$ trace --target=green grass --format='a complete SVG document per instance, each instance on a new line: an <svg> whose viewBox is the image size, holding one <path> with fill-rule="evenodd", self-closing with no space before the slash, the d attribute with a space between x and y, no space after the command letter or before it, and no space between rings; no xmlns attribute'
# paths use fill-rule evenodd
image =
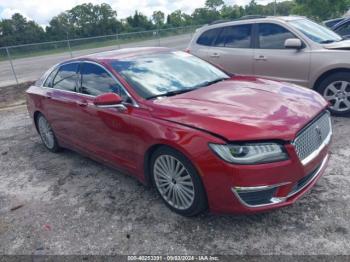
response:
<svg viewBox="0 0 350 262"><path fill-rule="evenodd" d="M111 39L111 37L107 40L93 39L89 40L92 42L77 44L76 45L77 41L70 41L71 49L74 56L74 51L106 47L111 46L116 46L131 43L139 42L149 40L154 40L156 45L157 43L158 36L154 36L153 34L149 36L141 36L137 37L130 35L122 35L123 38L115 39ZM9 49L12 59L15 59L33 57L47 55L62 53L67 53L69 56L69 51L68 47L67 42L62 42L62 43L42 45L42 49L30 50L30 48L39 48L40 45L36 46L21 47ZM192 30L185 30L187 31L165 33L161 31L161 38L178 35L185 34L192 32ZM0 61L4 61L8 59L6 52L0 53ZM81 41L89 41L88 39ZM25 47L28 50L24 50ZM22 48L22 50L19 49Z"/></svg>

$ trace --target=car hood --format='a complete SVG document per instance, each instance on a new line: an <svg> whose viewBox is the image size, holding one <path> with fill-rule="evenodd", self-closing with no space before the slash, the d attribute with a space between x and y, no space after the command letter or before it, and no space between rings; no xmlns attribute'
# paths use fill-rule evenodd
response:
<svg viewBox="0 0 350 262"><path fill-rule="evenodd" d="M289 141L295 138L296 133L323 110L327 107L327 103L320 95L313 91L290 84L277 82L269 80L237 76L229 80L221 82L216 84L183 94L175 96L152 100L151 105L152 109L151 112L154 117L174 122L209 132L217 135L232 141L278 139Z"/></svg>
<svg viewBox="0 0 350 262"><path fill-rule="evenodd" d="M328 49L343 50L350 50L350 40L342 40L344 41L336 42L332 43L323 45L324 47L324 48Z"/></svg>

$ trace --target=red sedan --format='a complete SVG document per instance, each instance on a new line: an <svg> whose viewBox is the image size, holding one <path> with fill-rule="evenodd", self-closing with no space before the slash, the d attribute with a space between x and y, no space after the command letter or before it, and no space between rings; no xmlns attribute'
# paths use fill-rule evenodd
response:
<svg viewBox="0 0 350 262"><path fill-rule="evenodd" d="M313 186L326 168L332 129L326 101L316 92L290 84L250 77L230 75L200 59L189 54L164 48L137 48L100 53L75 59L56 65L45 73L41 79L27 90L28 109L44 145L53 153L62 148L70 148L133 175L146 184L153 184L168 207L181 215L192 216L208 209L213 212L228 213L254 213L278 208L292 204Z"/></svg>

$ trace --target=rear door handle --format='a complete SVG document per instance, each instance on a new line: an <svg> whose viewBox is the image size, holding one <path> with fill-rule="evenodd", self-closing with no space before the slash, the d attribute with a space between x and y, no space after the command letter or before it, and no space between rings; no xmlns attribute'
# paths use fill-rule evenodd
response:
<svg viewBox="0 0 350 262"><path fill-rule="evenodd" d="M215 58L221 57L220 56L220 54L216 53L212 53L210 56L210 57Z"/></svg>
<svg viewBox="0 0 350 262"><path fill-rule="evenodd" d="M87 101L79 101L78 100L77 105L81 107L85 107L89 104L88 103Z"/></svg>
<svg viewBox="0 0 350 262"><path fill-rule="evenodd" d="M257 55L259 56L255 56L255 60L260 61L267 61L267 57L263 55Z"/></svg>

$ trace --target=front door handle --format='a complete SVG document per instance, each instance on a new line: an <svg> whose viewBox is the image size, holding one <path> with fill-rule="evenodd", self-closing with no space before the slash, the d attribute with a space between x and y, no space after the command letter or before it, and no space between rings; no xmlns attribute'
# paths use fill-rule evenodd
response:
<svg viewBox="0 0 350 262"><path fill-rule="evenodd" d="M218 53L212 53L210 56L210 57L215 58L219 58L220 56L220 54Z"/></svg>
<svg viewBox="0 0 350 262"><path fill-rule="evenodd" d="M260 61L267 61L267 57L263 55L259 55L255 57L255 60Z"/></svg>

